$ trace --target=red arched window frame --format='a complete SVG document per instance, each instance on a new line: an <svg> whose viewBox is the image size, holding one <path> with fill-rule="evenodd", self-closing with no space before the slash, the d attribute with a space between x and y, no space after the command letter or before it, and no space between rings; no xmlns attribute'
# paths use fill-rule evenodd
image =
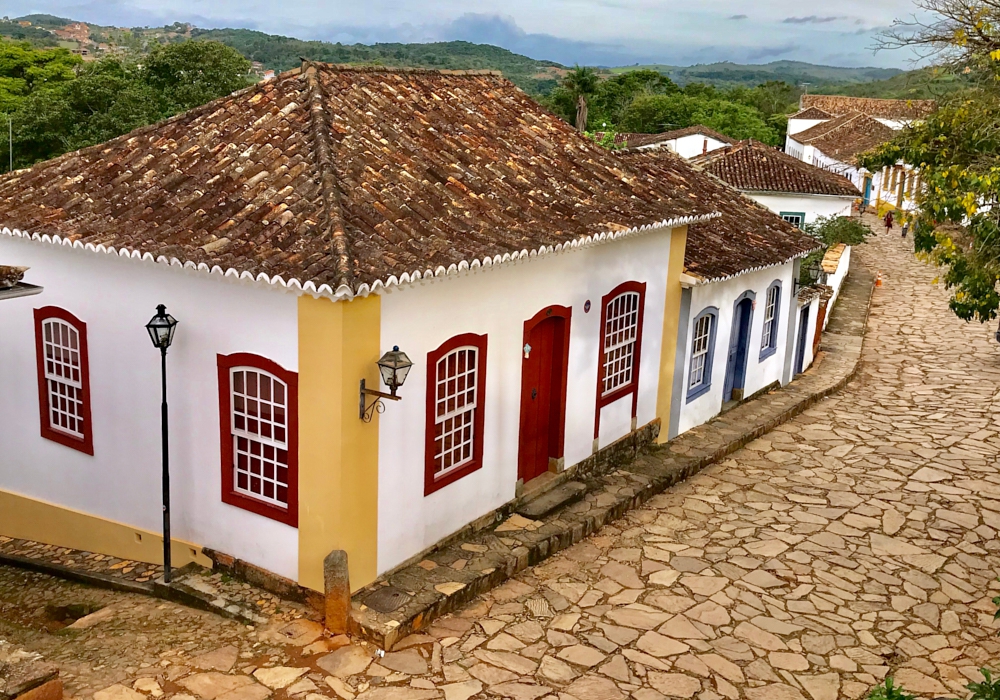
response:
<svg viewBox="0 0 1000 700"><path fill-rule="evenodd" d="M86 324L66 310L52 306L34 309L41 437L92 456L94 452L89 376L89 360Z"/></svg>
<svg viewBox="0 0 1000 700"><path fill-rule="evenodd" d="M603 407L631 394L632 398L631 414L634 419L637 414L637 406L646 284L634 281L629 281L619 285L602 298L599 349L599 355L594 439L599 437L601 411ZM631 339L624 343L622 335L627 332Z"/></svg>
<svg viewBox="0 0 1000 700"><path fill-rule="evenodd" d="M427 383L425 449L425 497L430 494L480 469L483 461L487 346L487 335L463 334L452 338L427 355ZM470 351L474 351L475 365L470 367ZM470 387L468 379L474 379L475 385ZM452 463L442 469L442 463Z"/></svg>
<svg viewBox="0 0 1000 700"><path fill-rule="evenodd" d="M222 487L222 502L267 517L293 527L298 527L298 375L263 357L248 353L217 355L219 392ZM261 396L260 383L252 390L249 385L247 371L259 382L261 376L268 378L267 397ZM278 394L278 385L270 379L277 379L283 387ZM255 408L250 408L251 401L255 401Z"/></svg>

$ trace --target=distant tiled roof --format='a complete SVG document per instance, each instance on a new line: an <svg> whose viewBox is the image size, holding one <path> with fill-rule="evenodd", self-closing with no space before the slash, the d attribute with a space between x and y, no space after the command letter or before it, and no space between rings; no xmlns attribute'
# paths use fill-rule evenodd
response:
<svg viewBox="0 0 1000 700"><path fill-rule="evenodd" d="M691 196L720 213L719 218L689 226L685 258L685 272L706 282L721 280L741 274L782 264L821 248L820 242L715 177L701 172L685 160L665 149L622 151L621 158L632 167L643 169L650 177L684 181Z"/></svg>
<svg viewBox="0 0 1000 700"><path fill-rule="evenodd" d="M825 254L821 262L821 267L824 272L832 274L836 272L839 266L841 258L847 248L846 244L841 243L828 249Z"/></svg>
<svg viewBox="0 0 1000 700"><path fill-rule="evenodd" d="M856 112L844 115L791 135L791 139L800 143L814 146L827 156L841 162L853 164L859 154L892 139L896 133L893 129L866 115Z"/></svg>
<svg viewBox="0 0 1000 700"><path fill-rule="evenodd" d="M788 119L819 120L827 120L835 116L815 107L809 107L789 116Z"/></svg>
<svg viewBox="0 0 1000 700"><path fill-rule="evenodd" d="M734 139L702 125L696 125L657 134L650 134L626 132L617 132L614 136L614 142L615 146L627 148L635 148L658 144L687 136L698 135L703 135L728 144L735 143ZM594 134L599 140L603 138L604 132Z"/></svg>
<svg viewBox="0 0 1000 700"><path fill-rule="evenodd" d="M166 121L0 178L0 226L138 257L257 279L345 299L378 287L627 235L645 227L678 225L711 214L711 208L689 196L680 173L652 179L630 170L618 157L580 135L497 74L336 67L306 63L305 70L286 73Z"/></svg>
<svg viewBox="0 0 1000 700"><path fill-rule="evenodd" d="M745 191L776 192L857 197L862 194L851 181L844 177L806 163L758 141L748 140L695 157L691 162L736 188Z"/></svg>
<svg viewBox="0 0 1000 700"><path fill-rule="evenodd" d="M862 113L872 117L903 121L925 117L936 110L938 104L933 100L900 100L867 98L846 96L807 94L800 97L800 108L804 110L813 106L832 115L842 115L854 112Z"/></svg>

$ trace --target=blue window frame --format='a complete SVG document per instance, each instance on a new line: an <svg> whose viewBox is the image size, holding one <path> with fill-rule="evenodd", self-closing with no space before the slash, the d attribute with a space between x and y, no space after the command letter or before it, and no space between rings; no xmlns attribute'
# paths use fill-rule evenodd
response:
<svg viewBox="0 0 1000 700"><path fill-rule="evenodd" d="M765 307L764 307L760 357L761 361L776 353L778 340L778 331L780 316L781 288L781 280L776 280L768 287L765 297Z"/></svg>
<svg viewBox="0 0 1000 700"><path fill-rule="evenodd" d="M691 342L691 349L687 387L687 402L691 401L707 392L711 388L712 370L718 320L718 309L714 307L707 307L692 321Z"/></svg>
<svg viewBox="0 0 1000 700"><path fill-rule="evenodd" d="M780 212L780 217L786 221L802 229L806 217L804 212Z"/></svg>

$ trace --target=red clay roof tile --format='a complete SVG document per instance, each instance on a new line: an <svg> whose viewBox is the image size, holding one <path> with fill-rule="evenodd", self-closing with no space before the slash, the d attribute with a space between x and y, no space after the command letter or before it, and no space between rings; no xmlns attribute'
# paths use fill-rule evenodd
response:
<svg viewBox="0 0 1000 700"><path fill-rule="evenodd" d="M765 144L750 139L694 158L691 162L736 188L744 191L773 192L859 197L861 193L851 181L844 177L804 162Z"/></svg>
<svg viewBox="0 0 1000 700"><path fill-rule="evenodd" d="M287 73L158 124L0 178L0 225L42 235L57 235L71 242L121 248L143 255L289 281L348 297L386 282L444 268L584 242L604 234L713 214L711 207L689 196L690 186L676 172L654 180L639 173L537 105L510 82L492 73L463 74L307 64L306 70Z"/></svg>

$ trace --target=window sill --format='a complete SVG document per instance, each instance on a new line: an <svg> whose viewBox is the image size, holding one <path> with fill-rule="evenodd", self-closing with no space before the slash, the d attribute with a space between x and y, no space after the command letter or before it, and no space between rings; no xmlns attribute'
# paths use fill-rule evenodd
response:
<svg viewBox="0 0 1000 700"><path fill-rule="evenodd" d="M759 363L770 357L776 354L778 348L774 347L767 347L769 348L762 349L759 358Z"/></svg>
<svg viewBox="0 0 1000 700"><path fill-rule="evenodd" d="M227 492L223 490L222 501L227 504L246 511L277 521L294 528L298 528L298 513L288 508L282 508L253 498L234 491Z"/></svg>
<svg viewBox="0 0 1000 700"><path fill-rule="evenodd" d="M710 383L699 387L693 390L689 391L686 398L686 403L689 403L710 391L711 387Z"/></svg>
<svg viewBox="0 0 1000 700"><path fill-rule="evenodd" d="M446 474L437 479L425 478L425 489L424 496L426 497L439 490L481 469L482 465L481 459L477 459L464 466Z"/></svg>

